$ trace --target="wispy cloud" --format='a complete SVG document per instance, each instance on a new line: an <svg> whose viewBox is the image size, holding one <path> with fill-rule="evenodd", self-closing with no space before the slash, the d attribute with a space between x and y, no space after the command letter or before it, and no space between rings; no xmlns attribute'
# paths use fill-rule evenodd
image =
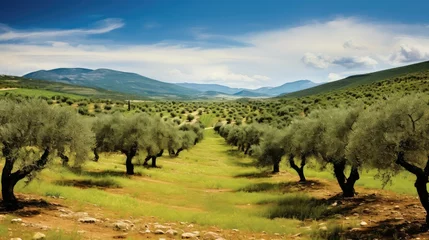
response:
<svg viewBox="0 0 429 240"><path fill-rule="evenodd" d="M120 19L109 18L98 22L94 28L90 28L86 29L81 28L64 30L17 30L9 27L5 25L0 26L0 41L16 40L25 39L46 39L58 37L72 36L101 34L109 32L124 26L124 22Z"/></svg>

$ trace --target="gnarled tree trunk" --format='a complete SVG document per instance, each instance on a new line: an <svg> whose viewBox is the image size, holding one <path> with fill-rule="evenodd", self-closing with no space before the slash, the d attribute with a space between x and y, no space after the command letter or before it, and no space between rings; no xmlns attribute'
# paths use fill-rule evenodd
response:
<svg viewBox="0 0 429 240"><path fill-rule="evenodd" d="M156 155L151 157L152 161L151 164L152 162L151 166L154 168L156 168L157 167L156 162L157 156Z"/></svg>
<svg viewBox="0 0 429 240"><path fill-rule="evenodd" d="M98 162L99 158L98 152L97 148L95 148L93 149L94 157L94 161L97 162Z"/></svg>
<svg viewBox="0 0 429 240"><path fill-rule="evenodd" d="M277 159L273 161L273 170L272 172L273 174L278 173L280 172L279 168L280 162L281 161Z"/></svg>
<svg viewBox="0 0 429 240"><path fill-rule="evenodd" d="M132 147L132 148L128 150L124 150L122 151L126 156L126 174L129 175L134 175L134 166L132 162L133 157L135 156L137 152L137 148L136 147Z"/></svg>
<svg viewBox="0 0 429 240"><path fill-rule="evenodd" d="M295 163L294 159L294 155L292 154L290 154L289 157L289 161L291 168L293 168L298 174L300 179L299 182L306 182L306 179L304 173L304 167L306 164L306 156L304 155L301 156L301 164L299 168Z"/></svg>
<svg viewBox="0 0 429 240"><path fill-rule="evenodd" d="M14 193L14 188L17 183L24 178L30 174L31 172L41 170L46 164L48 160L49 152L50 154L49 148L45 149L45 150L40 159L33 164L25 166L17 171L12 173L12 172L16 158L11 155L11 148L5 143L2 152L5 159L5 164L2 171L1 183L2 185L2 194L3 204L6 209L11 210L15 210L19 208L18 201Z"/></svg>
<svg viewBox="0 0 429 240"><path fill-rule="evenodd" d="M411 173L412 173L416 176L416 180L414 185L417 191L420 201L426 212L426 225L429 225L429 194L427 188L428 179L429 173L429 155L426 165L424 169L422 169L416 166L405 161L403 152L399 152L397 156L397 158L396 163L404 168Z"/></svg>
<svg viewBox="0 0 429 240"><path fill-rule="evenodd" d="M337 181L340 186L342 190L344 198L345 197L354 197L355 193L355 191L354 187L355 183L359 178L359 174L358 169L356 166L352 166L350 174L348 178L347 179L344 173L346 164L346 160L341 160L343 161L335 162L333 163L334 167L334 171Z"/></svg>
<svg viewBox="0 0 429 240"><path fill-rule="evenodd" d="M180 155L179 154L182 150L183 152L183 148L179 148L176 152L175 155L176 157Z"/></svg>

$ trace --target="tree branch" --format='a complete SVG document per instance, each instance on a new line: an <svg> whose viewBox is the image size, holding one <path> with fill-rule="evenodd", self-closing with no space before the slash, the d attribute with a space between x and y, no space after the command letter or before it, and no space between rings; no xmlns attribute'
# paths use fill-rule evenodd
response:
<svg viewBox="0 0 429 240"><path fill-rule="evenodd" d="M404 168L408 171L412 173L417 176L420 176L425 175L424 171L420 168L416 166L405 161L404 157L404 153L403 152L399 152L397 156L397 158L396 163Z"/></svg>

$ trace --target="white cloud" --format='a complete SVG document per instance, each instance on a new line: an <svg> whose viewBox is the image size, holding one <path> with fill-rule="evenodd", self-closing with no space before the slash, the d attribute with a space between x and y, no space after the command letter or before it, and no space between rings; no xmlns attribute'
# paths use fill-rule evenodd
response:
<svg viewBox="0 0 429 240"><path fill-rule="evenodd" d="M302 61L303 63L308 66L315 68L323 69L328 68L331 63L331 59L330 61L327 57L320 55L316 55L312 53L307 53L303 56Z"/></svg>
<svg viewBox="0 0 429 240"><path fill-rule="evenodd" d="M250 33L236 36L225 36L206 33L202 33L203 29L195 30L195 42L175 43L162 42L154 44L136 44L132 45L102 44L90 41L86 38L84 42L71 36L80 35L99 34L124 26L122 21L105 22L104 26L85 29L30 31L19 31L0 25L0 39L9 38L27 40L19 43L0 42L0 73L21 75L35 70L66 67L109 68L125 71L135 72L156 79L169 82L219 83L237 87L249 87L274 86L301 79L309 79L316 82L326 81L327 76L332 80L338 76L345 77L351 72L356 74L383 69L413 61L425 60L429 49L429 33L425 25L410 25L370 22L355 18L340 18L329 21L321 22L311 22L303 25L270 31ZM206 41L213 44L219 39L242 43L229 46L200 47L199 43ZM12 31L13 35L3 35ZM59 40L58 36L66 36Z"/></svg>
<svg viewBox="0 0 429 240"><path fill-rule="evenodd" d="M321 55L316 55L312 53L306 53L302 59L302 62L306 65L310 67L321 69L325 69L333 65L338 65L349 69L356 68L370 67L374 66L378 64L378 62L372 58L367 56L358 57L354 56L350 57L337 57L335 58L327 56Z"/></svg>
<svg viewBox="0 0 429 240"><path fill-rule="evenodd" d="M339 65L349 69L356 68L368 67L372 67L378 64L378 62L372 58L367 56L364 56L360 57L343 57L337 58L332 61L333 64Z"/></svg>
<svg viewBox="0 0 429 240"><path fill-rule="evenodd" d="M407 63L420 61L427 60L429 59L429 52L428 50L421 47L415 46L401 45L399 49L399 50L392 54L390 58L392 62L401 63Z"/></svg>
<svg viewBox="0 0 429 240"><path fill-rule="evenodd" d="M346 49L348 49L363 50L368 49L366 47L355 43L354 42L353 40L349 40L345 42L344 41L343 47Z"/></svg>
<svg viewBox="0 0 429 240"><path fill-rule="evenodd" d="M343 78L342 76L336 73L329 73L328 76L328 81L334 81L339 80Z"/></svg>
<svg viewBox="0 0 429 240"><path fill-rule="evenodd" d="M124 26L123 20L119 19L114 19L110 18L98 22L96 27L87 29L81 29L59 30L46 30L22 31L13 29L3 25L0 29L3 32L0 32L0 41L5 41L19 39L46 39L58 37L72 36L81 35L86 35L101 34L109 32Z"/></svg>

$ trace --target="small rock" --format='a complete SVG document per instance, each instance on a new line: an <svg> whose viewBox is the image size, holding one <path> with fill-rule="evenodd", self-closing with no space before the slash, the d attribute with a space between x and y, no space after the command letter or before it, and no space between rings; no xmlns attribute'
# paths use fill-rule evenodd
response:
<svg viewBox="0 0 429 240"><path fill-rule="evenodd" d="M371 210L369 208L365 208L363 211L363 213L369 214L370 212L371 214Z"/></svg>
<svg viewBox="0 0 429 240"><path fill-rule="evenodd" d="M326 231L329 229L325 226L321 226L319 229L319 230Z"/></svg>
<svg viewBox="0 0 429 240"><path fill-rule="evenodd" d="M87 232L83 230L82 230L78 230L77 233L79 234L83 234Z"/></svg>
<svg viewBox="0 0 429 240"><path fill-rule="evenodd" d="M237 229L232 229L233 232L239 232L239 230Z"/></svg>
<svg viewBox="0 0 429 240"><path fill-rule="evenodd" d="M113 224L114 229L118 231L128 231L132 225L129 224L129 223L122 221L118 221Z"/></svg>
<svg viewBox="0 0 429 240"><path fill-rule="evenodd" d="M191 228L195 227L194 226L193 224L190 224L186 227Z"/></svg>
<svg viewBox="0 0 429 240"><path fill-rule="evenodd" d="M166 229L170 228L170 227L158 224L156 224L155 223L154 228L159 229Z"/></svg>
<svg viewBox="0 0 429 240"><path fill-rule="evenodd" d="M12 238L9 240L23 240L20 238Z"/></svg>
<svg viewBox="0 0 429 240"><path fill-rule="evenodd" d="M200 236L200 232L198 231L194 231L191 233L193 233L195 237L199 237Z"/></svg>
<svg viewBox="0 0 429 240"><path fill-rule="evenodd" d="M11 222L12 223L21 223L22 221L22 219L20 218L14 218L16 219L12 219Z"/></svg>
<svg viewBox="0 0 429 240"><path fill-rule="evenodd" d="M34 240L38 240L45 239L46 237L46 235L42 233L38 232L36 232L33 236L32 240L33 239Z"/></svg>
<svg viewBox="0 0 429 240"><path fill-rule="evenodd" d="M359 214L355 212L355 213L352 214L355 216L359 216Z"/></svg>
<svg viewBox="0 0 429 240"><path fill-rule="evenodd" d="M196 236L192 233L186 232L182 234L181 237L183 239L193 238Z"/></svg>
<svg viewBox="0 0 429 240"><path fill-rule="evenodd" d="M89 216L87 212L77 212L72 215L75 215L73 216L77 218L81 218L88 217Z"/></svg>
<svg viewBox="0 0 429 240"><path fill-rule="evenodd" d="M360 226L366 226L369 224L367 222L363 221L361 221L360 224Z"/></svg>
<svg viewBox="0 0 429 240"><path fill-rule="evenodd" d="M174 236L178 234L178 231L171 229L167 230L165 233L168 235Z"/></svg>
<svg viewBox="0 0 429 240"><path fill-rule="evenodd" d="M157 229L157 231L156 229L154 233L160 235L165 234L165 232L163 230L159 229Z"/></svg>
<svg viewBox="0 0 429 240"><path fill-rule="evenodd" d="M302 233L299 233L292 235L293 238L298 237L302 235Z"/></svg>
<svg viewBox="0 0 429 240"><path fill-rule="evenodd" d="M211 232L207 232L203 235L203 239L206 240L215 240L219 238L220 237L217 233Z"/></svg>
<svg viewBox="0 0 429 240"><path fill-rule="evenodd" d="M82 217L84 218L79 218L78 221L82 223L96 223L97 221L97 219L90 217Z"/></svg>
<svg viewBox="0 0 429 240"><path fill-rule="evenodd" d="M400 209L401 208L397 205L395 205L394 208L396 210Z"/></svg>

